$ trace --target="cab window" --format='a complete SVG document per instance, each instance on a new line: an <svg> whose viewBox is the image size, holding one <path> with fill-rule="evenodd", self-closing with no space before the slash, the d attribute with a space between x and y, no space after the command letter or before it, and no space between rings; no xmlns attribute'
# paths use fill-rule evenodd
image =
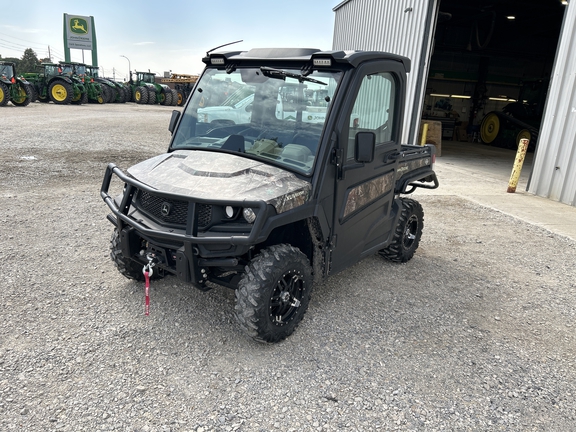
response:
<svg viewBox="0 0 576 432"><path fill-rule="evenodd" d="M380 72L382 73L371 74L364 77L357 95L356 100L349 121L349 128L347 154L348 159L354 159L354 145L355 137L358 132L373 132L376 137L376 146L391 141L391 127L393 123L394 110L395 82L393 76L387 72Z"/></svg>

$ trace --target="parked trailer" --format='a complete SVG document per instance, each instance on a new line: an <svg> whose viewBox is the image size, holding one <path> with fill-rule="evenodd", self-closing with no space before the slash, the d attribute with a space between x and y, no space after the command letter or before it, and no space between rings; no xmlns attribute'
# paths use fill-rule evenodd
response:
<svg viewBox="0 0 576 432"><path fill-rule="evenodd" d="M183 106L191 93L195 83L196 83L199 78L199 75L176 74L172 74L170 78L165 78L160 81L163 83L174 83L177 94L177 101L176 105Z"/></svg>

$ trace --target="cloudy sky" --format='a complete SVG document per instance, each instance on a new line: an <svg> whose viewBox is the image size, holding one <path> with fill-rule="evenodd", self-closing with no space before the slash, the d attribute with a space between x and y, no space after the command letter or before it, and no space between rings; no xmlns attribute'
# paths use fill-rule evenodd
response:
<svg viewBox="0 0 576 432"><path fill-rule="evenodd" d="M229 49L247 50L254 47L308 47L330 50L332 45L334 18L333 8L342 0L202 0L174 0L163 2L165 6L160 8L160 2L138 1L116 1L104 0L77 2L55 0L47 1L32 0L25 3L13 1L5 3L0 14L0 56L21 58L25 48L32 48L40 58L48 57L49 46L53 61L64 60L63 27L63 14L94 16L98 49L98 63L106 76L115 75L118 80L127 78L129 64L132 70L149 70L161 75L167 70L176 73L195 74L203 70L202 56L210 49L232 41L244 40ZM91 52L73 49L71 53L71 61L91 63Z"/></svg>

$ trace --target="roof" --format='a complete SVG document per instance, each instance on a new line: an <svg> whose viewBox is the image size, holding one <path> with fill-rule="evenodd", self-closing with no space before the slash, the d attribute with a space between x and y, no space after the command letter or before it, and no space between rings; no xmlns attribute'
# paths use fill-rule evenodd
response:
<svg viewBox="0 0 576 432"><path fill-rule="evenodd" d="M341 64L348 64L353 67L357 67L360 63L372 60L391 60L401 62L406 70L406 73L410 71L411 63L409 59L403 56L379 51L362 51L358 50L348 51L323 51L312 48L257 48L247 51L214 52L203 58L203 62L209 66L213 58L224 58L226 63L247 63L256 62L260 60L275 61L309 62L316 58L330 58L334 63Z"/></svg>
<svg viewBox="0 0 576 432"><path fill-rule="evenodd" d="M340 8L351 1L353 0L345 0L343 1L334 7L333 10L335 12Z"/></svg>

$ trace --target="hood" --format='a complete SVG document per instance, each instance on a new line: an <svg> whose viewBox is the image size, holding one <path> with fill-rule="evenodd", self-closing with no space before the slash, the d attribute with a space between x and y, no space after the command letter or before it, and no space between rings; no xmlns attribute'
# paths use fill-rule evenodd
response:
<svg viewBox="0 0 576 432"><path fill-rule="evenodd" d="M277 212L281 213L304 204L309 199L311 187L310 183L300 179L290 172L264 163L239 156L225 153L196 150L180 150L174 152L157 156L140 163L128 169L128 173L137 180L157 190L198 198L225 200L262 200L274 206Z"/></svg>

